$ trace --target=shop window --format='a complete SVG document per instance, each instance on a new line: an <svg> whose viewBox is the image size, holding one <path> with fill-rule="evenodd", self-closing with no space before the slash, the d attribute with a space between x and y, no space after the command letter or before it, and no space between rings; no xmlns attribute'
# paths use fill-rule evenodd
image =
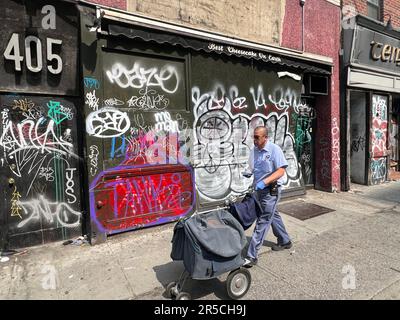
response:
<svg viewBox="0 0 400 320"><path fill-rule="evenodd" d="M367 0L368 16L374 19L379 20L380 20L380 0Z"/></svg>

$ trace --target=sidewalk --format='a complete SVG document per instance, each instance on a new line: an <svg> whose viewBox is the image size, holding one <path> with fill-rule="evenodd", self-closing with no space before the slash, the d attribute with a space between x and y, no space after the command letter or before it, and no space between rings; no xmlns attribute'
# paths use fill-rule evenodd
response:
<svg viewBox="0 0 400 320"><path fill-rule="evenodd" d="M284 214L283 218L294 243L293 249L272 253L270 246L275 239L270 231L259 258L259 264L251 269L252 285L245 299L400 299L400 181L370 187L353 185L351 192L329 193L309 189L301 201L327 207L335 211L302 221ZM165 285L178 279L183 267L182 262L173 262L170 257L171 243L174 223L113 236L108 239L106 243L94 246L69 244L65 246L60 242L42 246L27 248L27 252L9 257L9 261L0 262L0 299L166 299L163 295ZM194 299L227 299L223 278L206 281L190 281L185 291L189 291ZM245 233L251 237L251 229ZM297 201L298 198L284 201Z"/></svg>

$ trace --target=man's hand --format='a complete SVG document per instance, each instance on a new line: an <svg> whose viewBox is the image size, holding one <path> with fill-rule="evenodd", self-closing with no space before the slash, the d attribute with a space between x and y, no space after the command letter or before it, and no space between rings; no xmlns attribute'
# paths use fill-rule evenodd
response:
<svg viewBox="0 0 400 320"><path fill-rule="evenodd" d="M263 190L266 186L266 185L263 180L262 180L258 182L255 189L256 191L259 190Z"/></svg>

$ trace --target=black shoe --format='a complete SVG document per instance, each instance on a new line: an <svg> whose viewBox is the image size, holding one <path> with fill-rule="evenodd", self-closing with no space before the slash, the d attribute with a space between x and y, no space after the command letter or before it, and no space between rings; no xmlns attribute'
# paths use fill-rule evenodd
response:
<svg viewBox="0 0 400 320"><path fill-rule="evenodd" d="M275 244L272 246L272 250L275 251L280 251L286 249L290 249L292 246L292 242L290 241L285 244Z"/></svg>
<svg viewBox="0 0 400 320"><path fill-rule="evenodd" d="M248 268L250 268L258 263L258 259L250 258L251 257L247 257L246 256L245 261L242 266Z"/></svg>

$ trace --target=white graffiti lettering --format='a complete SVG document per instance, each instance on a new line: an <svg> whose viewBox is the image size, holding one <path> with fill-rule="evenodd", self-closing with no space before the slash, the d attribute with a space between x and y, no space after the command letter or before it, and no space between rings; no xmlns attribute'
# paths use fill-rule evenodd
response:
<svg viewBox="0 0 400 320"><path fill-rule="evenodd" d="M105 107L97 111L90 113L86 120L86 129L88 134L96 137L103 138L107 138L120 136L129 130L130 124L129 118L125 112L122 112L117 109L109 107Z"/></svg>
<svg viewBox="0 0 400 320"><path fill-rule="evenodd" d="M99 98L96 97L96 93L94 89L92 92L88 92L86 95L86 99L85 103L89 106L89 108L95 111L99 110L98 109Z"/></svg>
<svg viewBox="0 0 400 320"><path fill-rule="evenodd" d="M74 189L75 183L73 179L74 173L74 171L77 169L75 168L68 168L66 172L66 188L65 192L67 196L69 196L68 200L67 200L69 204L71 204L75 203L77 199L75 195L74 194Z"/></svg>
<svg viewBox="0 0 400 320"><path fill-rule="evenodd" d="M51 202L42 195L40 195L38 199L33 199L29 201L23 202L18 201L18 205L22 207L25 215L28 216L26 219L18 224L19 229L23 227L31 222L38 221L43 218L50 223L54 223L58 222L62 227L72 228L80 225L81 212L73 210L69 205L63 202Z"/></svg>
<svg viewBox="0 0 400 320"><path fill-rule="evenodd" d="M157 122L155 126L156 131L175 132L179 132L179 129L178 122L171 119L171 115L167 112L163 112L155 114L155 118Z"/></svg>
<svg viewBox="0 0 400 320"><path fill-rule="evenodd" d="M91 176L95 176L97 172L98 168L98 159L99 151L97 146L95 145L91 145L89 149L90 151L89 157L90 161L90 172Z"/></svg>
<svg viewBox="0 0 400 320"><path fill-rule="evenodd" d="M54 121L50 120L44 133L39 133L39 128L42 123L41 119L35 123L33 120L25 120L13 126L13 121L9 121L0 139L0 146L2 146L8 154L9 157L21 151L31 149L38 149L42 153L46 152L50 153L55 152L64 155L71 155L77 158L77 157L73 152L73 146L70 142L64 141L62 137L57 137L54 131Z"/></svg>
<svg viewBox="0 0 400 320"><path fill-rule="evenodd" d="M123 65L119 63L114 64L111 70L106 71L106 75L111 83L116 83L119 87L124 88L133 87L131 88L158 87L168 93L172 94L176 92L179 86L179 76L177 71L173 66L167 65L163 66L160 70L157 67L146 69L136 62L130 70L129 70Z"/></svg>

